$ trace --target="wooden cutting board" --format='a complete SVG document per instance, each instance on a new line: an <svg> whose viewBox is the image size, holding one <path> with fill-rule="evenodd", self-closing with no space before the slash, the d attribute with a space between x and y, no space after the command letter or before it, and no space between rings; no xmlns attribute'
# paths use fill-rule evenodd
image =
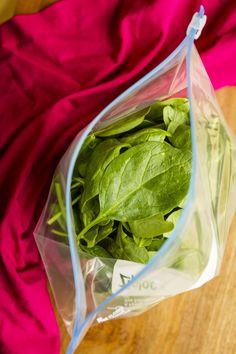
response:
<svg viewBox="0 0 236 354"><path fill-rule="evenodd" d="M230 231L220 275L201 288L166 300L140 316L121 320L116 320L93 326L89 331L77 350L75 354L236 354L236 217L235 217ZM216 93L226 118L236 134L236 87L234 88L224 88ZM65 353L69 341L69 337L62 321L57 312L57 317L61 335L61 354Z"/></svg>

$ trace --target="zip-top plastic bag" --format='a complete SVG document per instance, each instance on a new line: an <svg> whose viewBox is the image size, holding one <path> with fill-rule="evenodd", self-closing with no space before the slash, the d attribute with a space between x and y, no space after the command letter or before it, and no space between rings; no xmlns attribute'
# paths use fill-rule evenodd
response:
<svg viewBox="0 0 236 354"><path fill-rule="evenodd" d="M59 311L72 338L67 352L72 354L93 322L98 322L139 314L166 298L200 286L218 274L229 228L235 209L236 181L236 145L234 137L226 125L211 84L194 44L194 39L198 38L206 20L202 6L200 11L194 15L188 28L186 38L162 63L123 93L110 104L82 131L78 134L61 160L56 170L47 202L35 231L35 237ZM148 239L141 240L143 249L144 244L150 258L144 262L131 261L113 250L117 257L111 257L95 252L93 247L85 246L78 241L77 203L81 203L81 195L73 197L73 188L83 188L83 181L77 170L83 170L83 160L79 159L86 145L93 149L93 141L86 138L100 132L109 131L110 127L124 127L123 122L133 123L137 118L142 117L142 128L153 124L151 112L164 116L164 124L167 132L164 138L168 140L168 132L174 124L175 106L190 118L191 160L190 178L184 203L165 215L165 224L172 222L172 231L164 230L163 235L154 239L156 245L159 241L158 251L153 252ZM124 222L121 226L115 227L116 237L121 237L121 233L127 232L126 240L130 239ZM176 194L179 186L183 185L181 167L178 176L175 174ZM108 197L117 186L114 174L113 187L107 186ZM167 180L163 185L167 195L172 183ZM148 192L140 202L149 207ZM105 228L110 222L99 223ZM131 220L128 227L137 225ZM145 152L156 143L151 142ZM127 184L133 179L132 174ZM126 220L125 216L119 220ZM186 153L181 158L185 159Z"/></svg>

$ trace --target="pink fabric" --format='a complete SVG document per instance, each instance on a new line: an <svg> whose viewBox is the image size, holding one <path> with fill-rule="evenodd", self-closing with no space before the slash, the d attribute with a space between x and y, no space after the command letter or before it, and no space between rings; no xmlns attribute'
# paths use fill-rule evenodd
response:
<svg viewBox="0 0 236 354"><path fill-rule="evenodd" d="M55 166L77 132L83 127L105 106L117 95L159 63L175 48L183 38L188 24L194 12L198 10L201 2L205 5L208 22L197 44L209 74L216 88L226 85L236 85L236 28L236 2L216 0L209 1L161 0L140 0L132 1L110 0L69 0L61 1L37 14L19 16L0 27L0 73L1 150L0 183L1 232L0 245L1 249L0 332L1 353L10 354L49 354L59 353L59 333L46 286L46 278L33 236L33 231L44 205Z"/></svg>

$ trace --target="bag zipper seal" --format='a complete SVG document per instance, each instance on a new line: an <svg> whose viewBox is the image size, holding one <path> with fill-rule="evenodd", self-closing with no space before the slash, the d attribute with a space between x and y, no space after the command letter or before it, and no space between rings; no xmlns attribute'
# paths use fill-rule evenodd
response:
<svg viewBox="0 0 236 354"><path fill-rule="evenodd" d="M205 25L207 20L207 16L204 13L204 9L203 6L200 7L200 11L195 13L192 18L191 22L189 24L186 33L187 37L192 29L196 32L194 36L194 39L198 39L200 36L203 29Z"/></svg>

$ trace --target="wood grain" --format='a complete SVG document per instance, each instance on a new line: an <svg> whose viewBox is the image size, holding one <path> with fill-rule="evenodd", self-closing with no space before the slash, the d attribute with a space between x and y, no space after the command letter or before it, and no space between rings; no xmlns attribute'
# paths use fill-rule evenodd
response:
<svg viewBox="0 0 236 354"><path fill-rule="evenodd" d="M147 312L139 316L121 320L116 320L93 326L89 331L77 350L75 354L202 354L236 354L236 216L231 227L220 275L216 278L201 288L166 300ZM236 87L232 88L224 88L217 92L217 96L226 118L234 132L236 133ZM61 354L65 353L69 341L69 337L62 321L57 313L57 317L61 335Z"/></svg>

